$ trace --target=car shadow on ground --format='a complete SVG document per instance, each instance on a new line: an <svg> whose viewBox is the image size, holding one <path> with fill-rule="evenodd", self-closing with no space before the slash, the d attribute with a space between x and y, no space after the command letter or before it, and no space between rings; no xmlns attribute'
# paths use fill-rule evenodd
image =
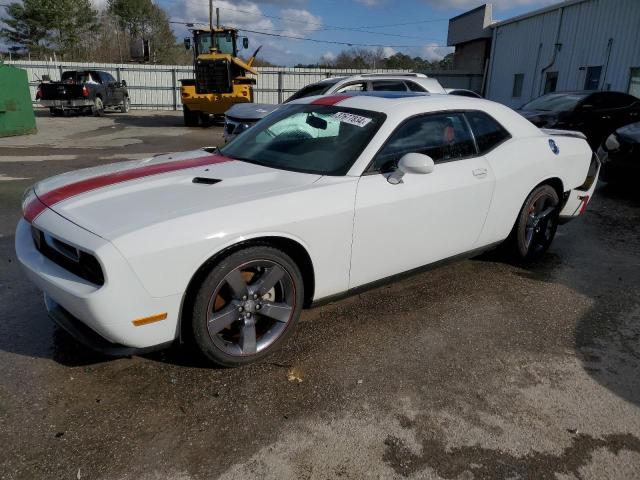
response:
<svg viewBox="0 0 640 480"><path fill-rule="evenodd" d="M592 306L579 319L575 326L573 347L585 371L596 381L620 397L636 405L640 405L640 288L640 190L604 185L596 192L597 210L587 210L586 218L578 220L571 234L582 236L575 250L562 252L561 242L556 242L544 258L522 269L518 275L538 281L564 285L587 298Z"/></svg>

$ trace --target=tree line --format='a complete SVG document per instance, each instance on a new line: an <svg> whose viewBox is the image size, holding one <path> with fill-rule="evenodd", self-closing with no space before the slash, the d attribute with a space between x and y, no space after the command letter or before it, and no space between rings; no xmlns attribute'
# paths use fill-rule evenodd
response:
<svg viewBox="0 0 640 480"><path fill-rule="evenodd" d="M332 58L323 57L315 64L298 64L297 67L321 67L347 69L398 69L409 70L419 72L426 71L451 69L453 65L453 53L446 55L443 59L435 61L430 61L421 57L417 56L412 57L399 51L391 55L387 55L384 49L380 48L375 49L357 48L350 49L341 51L338 55Z"/></svg>
<svg viewBox="0 0 640 480"><path fill-rule="evenodd" d="M126 62L130 60L130 47L132 42L144 39L150 42L152 55L150 61L157 63L189 64L192 57L177 40L172 30L166 12L150 0L109 0L105 10L99 11L92 7L91 0L25 0L11 3L6 7L3 27L0 34L8 44L12 57L47 59L51 57L67 61Z"/></svg>

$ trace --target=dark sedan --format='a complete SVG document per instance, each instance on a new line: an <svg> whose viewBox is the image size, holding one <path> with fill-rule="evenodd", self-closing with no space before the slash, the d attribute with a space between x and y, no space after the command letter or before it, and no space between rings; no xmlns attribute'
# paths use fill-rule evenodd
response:
<svg viewBox="0 0 640 480"><path fill-rule="evenodd" d="M628 94L620 92L598 91L576 91L568 92L549 93L522 106L518 112L537 126L543 128L574 130L579 131L586 135L590 146L595 150L612 132L621 127L640 120L640 99Z"/></svg>
<svg viewBox="0 0 640 480"><path fill-rule="evenodd" d="M604 181L612 183L632 183L636 184L640 178L640 121L618 129L607 138L598 151L598 155L602 162L601 177Z"/></svg>

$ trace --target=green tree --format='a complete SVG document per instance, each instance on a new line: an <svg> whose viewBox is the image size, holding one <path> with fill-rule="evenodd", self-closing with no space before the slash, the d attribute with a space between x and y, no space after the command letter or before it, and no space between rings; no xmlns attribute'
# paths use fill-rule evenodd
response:
<svg viewBox="0 0 640 480"><path fill-rule="evenodd" d="M96 26L96 11L92 8L90 0L25 0L21 3L11 3L6 10L7 17L3 20L6 25L2 32L2 36L7 39L10 44L24 49L31 53L40 54L55 52L63 58L73 57L73 50L78 48L82 38Z"/></svg>
<svg viewBox="0 0 640 480"><path fill-rule="evenodd" d="M153 61L160 63L171 63L183 58L175 36L171 28L167 14L161 7L155 4L150 0L108 0L108 11L118 19L122 28L128 33L130 42L142 39L149 40L153 56Z"/></svg>

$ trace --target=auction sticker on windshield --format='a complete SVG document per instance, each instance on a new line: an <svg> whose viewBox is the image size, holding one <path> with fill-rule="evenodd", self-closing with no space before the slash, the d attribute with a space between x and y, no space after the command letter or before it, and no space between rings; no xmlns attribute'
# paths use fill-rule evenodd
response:
<svg viewBox="0 0 640 480"><path fill-rule="evenodd" d="M365 127L373 119L365 117L345 112L338 112L333 115L333 117L342 122L360 127Z"/></svg>

